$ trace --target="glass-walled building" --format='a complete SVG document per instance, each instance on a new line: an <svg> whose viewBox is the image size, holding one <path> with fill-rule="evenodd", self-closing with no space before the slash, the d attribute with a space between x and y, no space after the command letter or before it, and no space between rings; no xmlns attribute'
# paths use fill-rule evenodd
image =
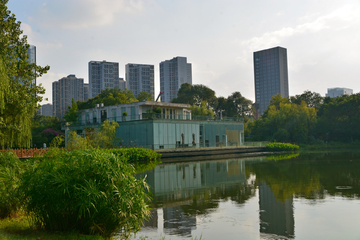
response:
<svg viewBox="0 0 360 240"><path fill-rule="evenodd" d="M266 109L269 104L272 97L278 93L283 97L289 97L288 73L287 60L287 49L280 47L273 48L254 52L253 56L254 66L255 90L255 107L257 111L257 117L261 115Z"/></svg>

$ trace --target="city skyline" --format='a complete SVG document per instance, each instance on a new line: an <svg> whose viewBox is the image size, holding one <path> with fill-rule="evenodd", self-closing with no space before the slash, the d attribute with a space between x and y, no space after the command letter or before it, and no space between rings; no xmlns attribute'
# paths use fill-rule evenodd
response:
<svg viewBox="0 0 360 240"><path fill-rule="evenodd" d="M174 56L186 56L193 66L193 84L203 84L215 90L217 95L226 97L235 91L239 91L245 97L255 102L254 80L252 62L252 53L264 49L280 46L288 48L289 76L289 96L300 94L307 90L317 92L324 96L328 88L343 87L353 89L356 94L360 89L358 62L360 58L356 53L359 49L358 42L360 34L357 30L360 24L360 1L350 0L331 2L322 0L314 2L309 0L289 2L285 1L267 2L220 1L210 0L205 3L198 1L175 1L169 2L158 0L106 1L101 3L96 1L41 1L33 0L27 1L13 0L8 3L8 8L22 23L22 28L28 37L28 43L37 47L37 62L41 65L50 65L51 69L44 77L37 79L37 83L42 83L47 90L45 95L49 100L41 103L51 102L51 83L70 74L75 74L88 82L87 63L93 59L106 60L112 62L119 62L119 66L124 66L130 62L144 62L155 65L155 97L160 92L159 62ZM125 67L119 67L119 76L125 76Z"/></svg>

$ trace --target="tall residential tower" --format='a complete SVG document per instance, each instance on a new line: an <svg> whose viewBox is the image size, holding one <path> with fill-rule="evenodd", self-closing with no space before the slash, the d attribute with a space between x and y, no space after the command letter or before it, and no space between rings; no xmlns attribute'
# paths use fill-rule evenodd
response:
<svg viewBox="0 0 360 240"><path fill-rule="evenodd" d="M101 90L103 90L107 88L114 88L114 83L115 81L115 86L119 79L119 64L115 62L108 62L104 61L90 61L89 64L89 98L92 98L100 94Z"/></svg>
<svg viewBox="0 0 360 240"><path fill-rule="evenodd" d="M59 80L52 83L53 93L53 116L55 116L62 120L68 109L68 106L71 106L72 102L72 97L76 101L84 101L84 82L83 78L78 78L74 75L69 75L66 77L64 77Z"/></svg>
<svg viewBox="0 0 360 240"><path fill-rule="evenodd" d="M273 48L254 52L253 56L254 66L255 90L255 98L256 117L259 117L266 109L269 104L272 97L278 93L283 97L289 97L288 73L287 60L287 49L280 47Z"/></svg>
<svg viewBox="0 0 360 240"><path fill-rule="evenodd" d="M154 65L136 64L134 64L130 63L126 65L125 70L125 78L128 91L129 89L134 95L136 99L141 91L149 92L154 100Z"/></svg>
<svg viewBox="0 0 360 240"><path fill-rule="evenodd" d="M164 61L160 63L160 92L163 92L161 99L162 102L171 102L172 99L177 97L178 91L183 83L188 83L192 86L192 70L191 63L187 63L187 57L176 57L172 59Z"/></svg>

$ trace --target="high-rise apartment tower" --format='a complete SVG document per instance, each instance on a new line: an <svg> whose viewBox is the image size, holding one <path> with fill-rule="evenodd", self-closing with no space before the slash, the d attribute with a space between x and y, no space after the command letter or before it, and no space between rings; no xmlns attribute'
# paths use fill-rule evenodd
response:
<svg viewBox="0 0 360 240"><path fill-rule="evenodd" d="M328 88L327 91L328 92L324 95L327 97L332 97L330 98L338 97L344 95L351 95L353 94L353 90L348 88Z"/></svg>
<svg viewBox="0 0 360 240"><path fill-rule="evenodd" d="M140 92L144 91L150 93L153 99L154 99L154 65L136 64L130 63L125 66L125 78L128 91L129 90L133 93L136 98L137 98Z"/></svg>
<svg viewBox="0 0 360 240"><path fill-rule="evenodd" d="M253 56L254 66L255 90L255 98L256 117L260 116L266 109L269 104L272 97L278 93L283 97L289 97L288 73L287 60L287 49L280 47L273 48L254 52Z"/></svg>
<svg viewBox="0 0 360 240"><path fill-rule="evenodd" d="M53 116L55 116L62 120L72 102L72 97L76 101L84 101L84 82L83 78L78 78L74 75L70 75L52 83L53 91Z"/></svg>
<svg viewBox="0 0 360 240"><path fill-rule="evenodd" d="M171 102L172 99L177 97L178 91L183 83L188 83L192 86L192 68L191 63L187 63L187 57L176 57L172 59L164 61L160 63L160 92L162 92L161 101L164 102Z"/></svg>
<svg viewBox="0 0 360 240"><path fill-rule="evenodd" d="M92 98L100 94L101 90L103 90L107 88L114 88L114 82L118 81L119 77L119 64L115 62L108 62L104 61L90 61L89 64L89 98Z"/></svg>

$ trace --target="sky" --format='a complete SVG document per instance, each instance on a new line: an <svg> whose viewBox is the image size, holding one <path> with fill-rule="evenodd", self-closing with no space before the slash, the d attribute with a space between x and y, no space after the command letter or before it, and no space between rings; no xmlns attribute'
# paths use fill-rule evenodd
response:
<svg viewBox="0 0 360 240"><path fill-rule="evenodd" d="M245 98L255 101L253 62L253 52L278 46L287 48L290 97L308 90L325 95L327 88L342 87L353 89L354 93L360 92L360 0L187 0L9 0L8 7L21 23L21 28L28 39L28 43L37 47L37 64L43 66L50 65L50 71L36 81L46 88L43 103L52 103L52 82L72 74L88 83L88 61L100 61L119 62L119 77L125 78L125 65L129 63L150 64L155 65L155 95L160 92L159 62L178 56L187 57L187 61L192 64L192 76L193 84L202 84L214 90L217 97L226 97L238 90Z"/></svg>

